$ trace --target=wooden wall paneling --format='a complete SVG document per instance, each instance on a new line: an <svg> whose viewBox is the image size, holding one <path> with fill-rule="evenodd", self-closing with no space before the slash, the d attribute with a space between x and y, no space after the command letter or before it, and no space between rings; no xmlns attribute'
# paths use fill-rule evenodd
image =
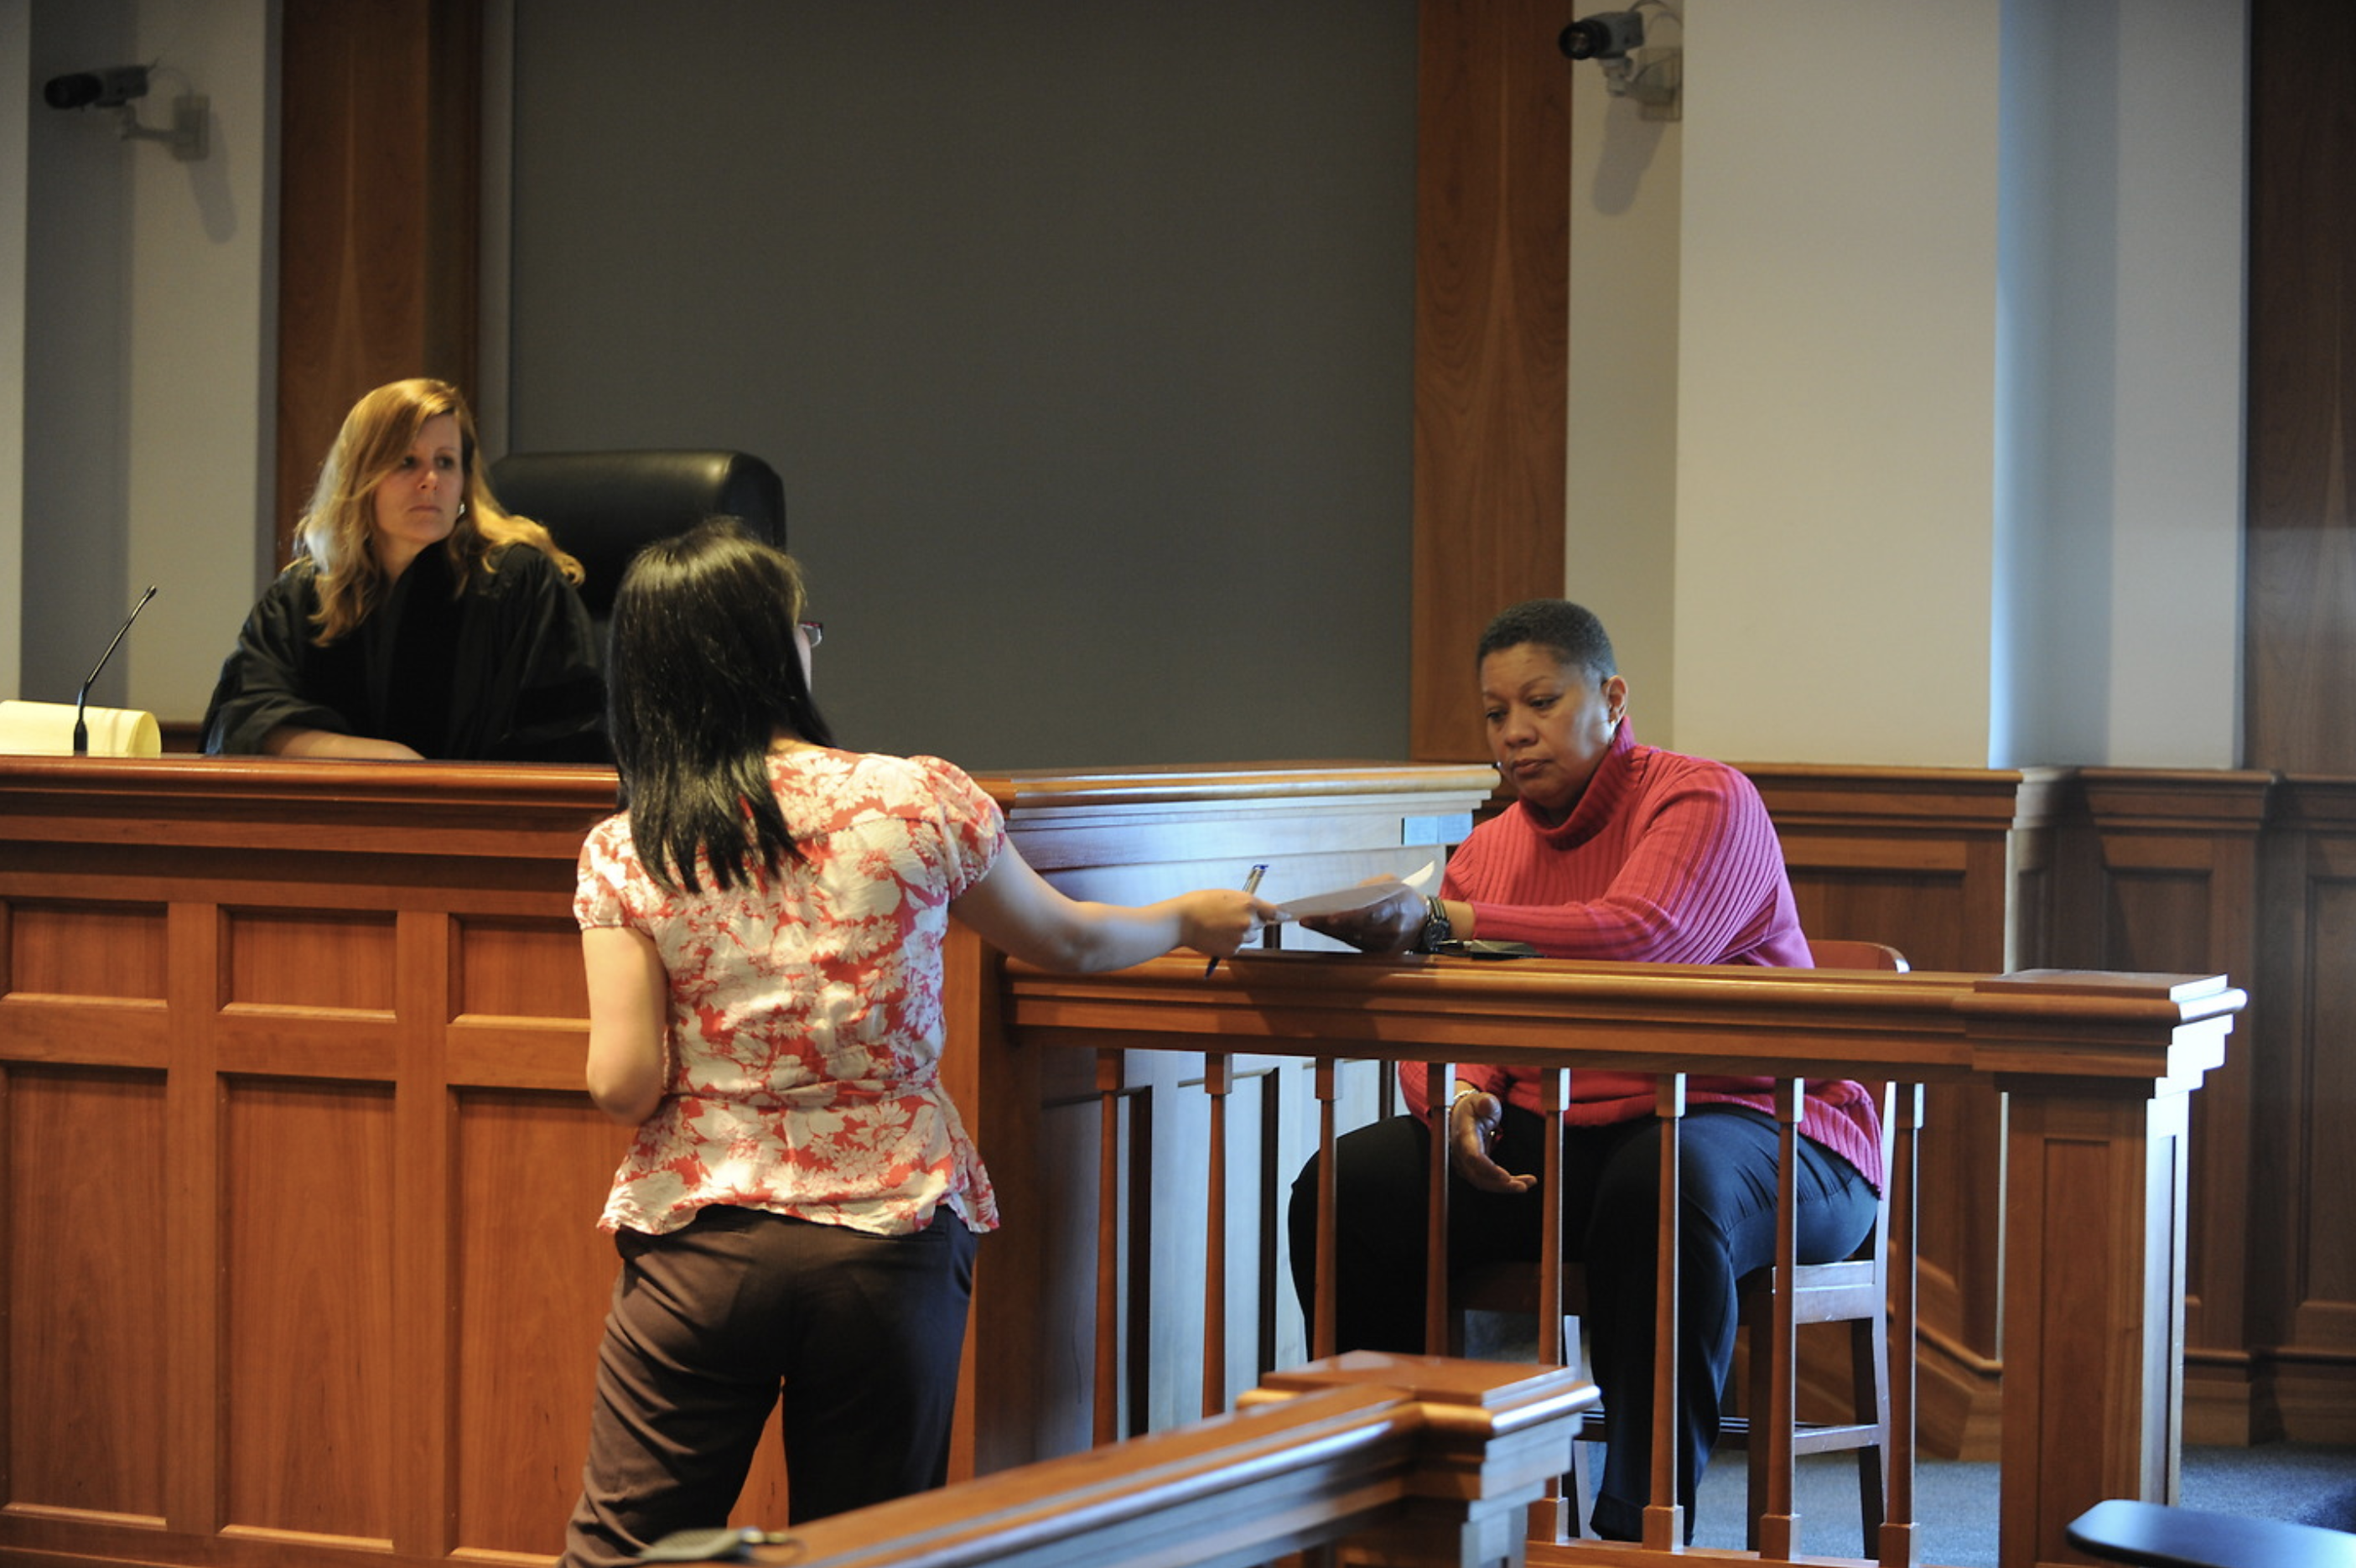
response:
<svg viewBox="0 0 2356 1568"><path fill-rule="evenodd" d="M162 1325L167 1321L165 1162L134 1155L165 1146L165 1085L161 1073L12 1064L0 1078L0 1129L5 1144L5 1277L6 1434L0 1468L10 1509L61 1511L153 1527L165 1522L164 1443L154 1395L166 1385ZM85 1244L98 1235L109 1239L104 1249Z"/></svg>
<svg viewBox="0 0 2356 1568"><path fill-rule="evenodd" d="M221 1528L227 1426L223 1368L226 1260L221 1234L223 1090L218 1073L218 1017L224 997L221 915L216 904L198 897L175 898L167 917L170 1053L166 1085L164 1158L166 1176L165 1273L173 1309L160 1320L166 1377L157 1400L165 1445L166 1526L174 1533L209 1537Z"/></svg>
<svg viewBox="0 0 2356 1568"><path fill-rule="evenodd" d="M7 993L162 1002L166 994L166 909L161 904L90 903L24 899L15 901L5 939L9 951Z"/></svg>
<svg viewBox="0 0 2356 1568"><path fill-rule="evenodd" d="M2254 1187L2250 1227L2254 1278L2250 1315L2265 1394L2286 1436L2307 1441L2356 1444L2356 1155L2346 1131L2356 1115L2356 779L2291 777L2279 786L2276 832L2270 847L2262 982L2280 997L2254 1080Z"/></svg>
<svg viewBox="0 0 2356 1568"><path fill-rule="evenodd" d="M463 916L454 922L452 992L454 1016L471 1019L523 1018L569 1020L585 1019L587 1004L580 932L567 908L564 917L536 920ZM584 1042L575 1038L571 1064L577 1088Z"/></svg>
<svg viewBox="0 0 2356 1568"><path fill-rule="evenodd" d="M351 403L370 388L404 376L436 375L470 391L477 362L481 0L284 0L281 27L280 180L276 452L276 560L287 559L292 525L310 494L320 463Z"/></svg>
<svg viewBox="0 0 2356 1568"><path fill-rule="evenodd" d="M223 911L228 1010L315 1008L339 1015L358 1014L391 1021L395 1015L395 918L391 912L344 914L311 909L230 909Z"/></svg>
<svg viewBox="0 0 2356 1568"><path fill-rule="evenodd" d="M455 1095L452 1213L455 1231L452 1305L455 1346L452 1446L455 1549L558 1552L564 1521L579 1495L604 1305L613 1288L618 1263L610 1240L594 1228L614 1167L627 1142L626 1130L583 1114L577 1095L475 1089ZM566 1393L548 1408L540 1390Z"/></svg>
<svg viewBox="0 0 2356 1568"><path fill-rule="evenodd" d="M16 1074L153 1083L154 1131L127 1110L99 1130L52 1117L10 1148L33 1159L57 1137L134 1147L160 1157L107 1172L107 1186L58 1195L18 1178L16 1201L40 1210L10 1244L53 1251L41 1283L87 1340L135 1314L139 1339L109 1354L71 1355L75 1399L11 1400L11 1452L43 1456L15 1473L48 1488L48 1460L84 1475L82 1493L0 1509L8 1549L166 1562L193 1548L223 1563L442 1558L455 1542L457 1190L453 1072L544 1080L559 1039L576 1118L599 1151L579 1174L594 1190L552 1218L533 1204L554 1185L548 1170L519 1162L480 1210L524 1217L593 1261L594 1280L568 1307L515 1314L482 1343L494 1355L564 1341L553 1320L595 1338L613 1259L593 1219L617 1148L615 1132L580 1098L579 946L569 921L570 864L584 828L612 800L611 773L447 769L436 779L238 764L179 763L134 780L117 765L73 764L62 792L10 758L0 822L0 922L8 977L62 990L0 993L0 1053ZM515 1424L545 1433L556 1410L584 1419L593 1369L586 1349L562 1377L502 1386ZM578 1425L562 1433L565 1497L498 1549L552 1554L581 1464ZM518 1012L457 1018L469 922L480 929L474 1002ZM16 1297L10 1322L36 1348L56 1338L39 1303ZM112 1410L126 1397L146 1412L143 1429L116 1444ZM116 1469L84 1462L76 1431L107 1442ZM159 1477L143 1514L135 1479L144 1458ZM105 1223L88 1211L109 1194L131 1212ZM19 1372L36 1354L22 1337L7 1347ZM122 1276L111 1289L82 1277L98 1266ZM137 1172L152 1172L155 1197L140 1198Z"/></svg>
<svg viewBox="0 0 2356 1568"><path fill-rule="evenodd" d="M2305 1249L2292 1324L2293 1343L2346 1343L2351 1307L2356 1307L2356 1248L2348 1243L2356 1231L2356 1160L2351 1160L2341 1113L2356 1106L2356 987L2351 982L2349 954L2356 950L2356 840L2337 836L2309 848L2309 923L2306 953L2313 998L2311 1047L2300 1069L2300 1099L2313 1120L2307 1137L2308 1159L2299 1198L2308 1210L2301 1230Z"/></svg>
<svg viewBox="0 0 2356 1568"><path fill-rule="evenodd" d="M2193 964L2227 974L2252 993L2220 1068L2212 1072L2190 1108L2185 1340L2190 1373L2185 1413L2187 1435L2197 1442L2246 1443L2273 1434L2257 1397L2247 1316L2255 1063L2270 1047L2276 1001L2258 981L2259 856L2274 780L2263 772L2178 772L2089 768L2079 777L2100 880L2086 892L2091 918L2076 924L2073 960L2097 968L2160 971Z"/></svg>
<svg viewBox="0 0 2356 1568"><path fill-rule="evenodd" d="M2356 775L2356 508L2349 478L2356 469L2356 10L2337 0L2253 0L2251 21L2246 630L2244 709L2246 765L2315 775Z"/></svg>
<svg viewBox="0 0 2356 1568"><path fill-rule="evenodd" d="M397 1367L394 1296L395 1121L392 1086L256 1077L226 1079L220 1126L222 1184L217 1219L223 1265L220 1361L224 1412L221 1449L223 1534L265 1541L316 1541L355 1550L389 1550L395 1544L396 1431L419 1383L434 1379L432 1367Z"/></svg>
<svg viewBox="0 0 2356 1568"><path fill-rule="evenodd" d="M391 1365L399 1369L399 1384L387 1412L388 1473L393 1490L392 1536L398 1551L438 1558L451 1551L455 1487L455 1315L447 1309L455 1290L454 1115L444 1058L445 1029L455 1009L460 924L444 910L403 910L396 916L392 947L399 1047L391 1079L392 1187L388 1254L395 1270L385 1293L391 1314Z"/></svg>
<svg viewBox="0 0 2356 1568"><path fill-rule="evenodd" d="M556 1553L579 1489L603 1315L619 1264L610 1241L594 1225L629 1134L587 1106L580 1092L586 1010L578 932L570 918L552 910L535 919L459 911L448 921L446 1015L438 1028L441 1070L425 1084L447 1116L447 1190L438 1220L447 1241L448 1406L443 1441L449 1500L447 1551Z"/></svg>
<svg viewBox="0 0 2356 1568"><path fill-rule="evenodd" d="M2050 1369L2047 1380L2024 1379L2006 1388L2000 1553L2004 1563L2042 1563L2069 1554L2052 1550L2088 1498L2130 1497L2174 1503L2180 1364L2183 1152L2188 1083L2164 1086L2148 1099L2122 1092L2115 1100L2063 1103L2067 1089L2023 1077L2013 1082L2008 1132L2006 1332L2011 1359ZM2050 1370L2063 1364L2076 1370L2081 1390L2062 1396Z"/></svg>
<svg viewBox="0 0 2356 1568"><path fill-rule="evenodd" d="M1823 937L1888 941L1922 971L2006 972L2042 960L2023 945L2044 923L2018 912L2041 907L2058 818L2069 796L2069 778L2058 769L2003 770L1857 768L1808 765L1745 765L1776 823L1804 929ZM1929 1455L1980 1459L1995 1458L2001 1402L2004 1104L1993 1088L1982 1082L1930 1085L1920 1147L1920 1442ZM1806 1374L1814 1384L1837 1383L1841 1371L1812 1363Z"/></svg>
<svg viewBox="0 0 2356 1568"><path fill-rule="evenodd" d="M1469 759L1487 756L1470 665L1481 628L1505 604L1564 592L1569 176L1569 65L1555 42L1576 11L1562 0L1423 0L1419 24L1410 751L1416 757Z"/></svg>

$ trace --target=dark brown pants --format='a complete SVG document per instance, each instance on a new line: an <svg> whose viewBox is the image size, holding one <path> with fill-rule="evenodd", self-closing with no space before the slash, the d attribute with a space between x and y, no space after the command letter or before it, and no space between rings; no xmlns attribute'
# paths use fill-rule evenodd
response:
<svg viewBox="0 0 2356 1568"><path fill-rule="evenodd" d="M770 1411L782 1394L791 1524L942 1485L977 1239L944 1208L926 1230L887 1238L734 1207L712 1207L682 1230L659 1238L624 1230L616 1237L622 1262L601 1348L584 1491L567 1529L566 1568L600 1568L632 1562L643 1547L675 1530L723 1527L735 1503Z"/></svg>

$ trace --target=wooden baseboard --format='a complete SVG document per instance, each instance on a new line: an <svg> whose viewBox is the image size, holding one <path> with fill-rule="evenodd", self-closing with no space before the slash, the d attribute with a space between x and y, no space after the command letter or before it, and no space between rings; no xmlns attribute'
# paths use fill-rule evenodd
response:
<svg viewBox="0 0 2356 1568"><path fill-rule="evenodd" d="M2356 1444L2356 1359L2334 1354L2264 1350L2239 1356L2195 1355L2188 1358L2184 1381L2183 1440L2186 1444L2246 1446L2283 1440L2341 1445Z"/></svg>
<svg viewBox="0 0 2356 1568"><path fill-rule="evenodd" d="M2270 1388L2272 1408L2278 1416L2280 1435L2293 1442L2356 1445L2356 1363L2337 1359L2285 1359L2269 1360L2264 1376Z"/></svg>
<svg viewBox="0 0 2356 1568"><path fill-rule="evenodd" d="M2285 1436L2279 1415L2249 1357L2210 1361L2188 1359L2185 1373L2181 1436L2185 1444L2243 1446L2276 1440Z"/></svg>
<svg viewBox="0 0 2356 1568"><path fill-rule="evenodd" d="M1966 1357L1938 1340L1923 1336L1917 1345L1917 1440L1919 1452L1926 1457L1994 1463L2000 1458L2001 1364Z"/></svg>

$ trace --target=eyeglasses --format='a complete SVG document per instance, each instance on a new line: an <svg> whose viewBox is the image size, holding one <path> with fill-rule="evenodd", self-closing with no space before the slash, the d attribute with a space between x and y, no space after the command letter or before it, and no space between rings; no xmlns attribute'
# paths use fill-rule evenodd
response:
<svg viewBox="0 0 2356 1568"><path fill-rule="evenodd" d="M822 621L798 621L799 628L805 636L809 646L814 650L821 644L824 637L824 627Z"/></svg>

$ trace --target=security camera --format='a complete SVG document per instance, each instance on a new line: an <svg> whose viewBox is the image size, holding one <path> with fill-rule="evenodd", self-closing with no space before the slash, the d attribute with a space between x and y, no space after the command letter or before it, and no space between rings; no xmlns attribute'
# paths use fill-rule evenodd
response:
<svg viewBox="0 0 2356 1568"><path fill-rule="evenodd" d="M115 108L145 95L148 91L148 67L129 66L101 70L65 74L50 79L44 86L44 99L50 107L63 110L87 107Z"/></svg>
<svg viewBox="0 0 2356 1568"><path fill-rule="evenodd" d="M1643 19L1636 10L1601 13L1575 21L1564 29L1558 40L1562 52L1573 60L1595 59L1605 60L1622 59L1644 42Z"/></svg>

